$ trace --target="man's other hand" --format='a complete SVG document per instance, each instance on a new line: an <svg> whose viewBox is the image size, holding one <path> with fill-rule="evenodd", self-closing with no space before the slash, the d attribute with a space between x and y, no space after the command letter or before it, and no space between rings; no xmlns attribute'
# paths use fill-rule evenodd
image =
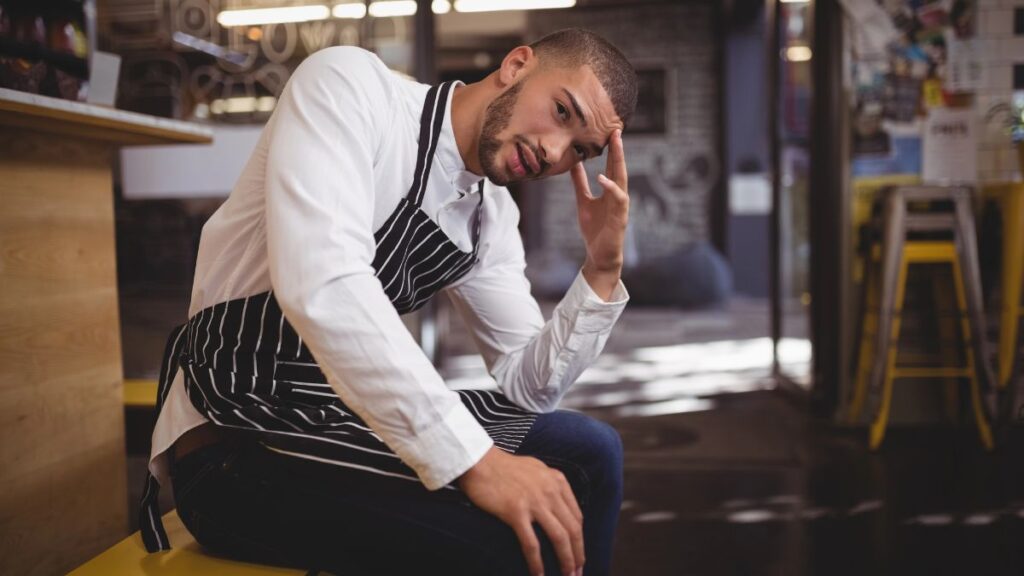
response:
<svg viewBox="0 0 1024 576"><path fill-rule="evenodd" d="M559 559L563 576L580 576L585 561L582 524L583 517L569 483L561 472L546 465L536 458L512 455L493 446L480 461L458 479L458 485L474 504L511 526L519 539L531 573L536 576L544 573L540 544L532 527L536 521L545 532L552 543Z"/></svg>

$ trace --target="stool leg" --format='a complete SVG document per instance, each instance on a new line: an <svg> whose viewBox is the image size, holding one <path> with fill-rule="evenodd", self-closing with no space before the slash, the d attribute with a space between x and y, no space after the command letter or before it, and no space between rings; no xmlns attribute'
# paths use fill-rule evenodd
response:
<svg viewBox="0 0 1024 576"><path fill-rule="evenodd" d="M872 368L872 347L878 330L879 276L879 270L875 263L872 248L866 258L861 300L861 327L858 342L857 368L855 374L853 395L849 407L847 418L848 424L854 424L859 421L868 387Z"/></svg>
<svg viewBox="0 0 1024 576"><path fill-rule="evenodd" d="M956 199L956 219L957 233L955 242L960 269L967 309L969 315L975 362L974 366L980 378L979 385L985 387L980 392L983 404L980 405L985 411L985 394L996 391L997 381L991 362L988 345L980 279L980 271L973 217L967 196L962 196Z"/></svg>
<svg viewBox="0 0 1024 576"><path fill-rule="evenodd" d="M980 359L976 358L976 354L979 350L978 342L972 335L972 317L968 314L970 303L964 287L969 283L965 281L959 255L954 258L954 284L956 292L958 306L961 312L961 327L965 339L970 339L966 348L966 365L971 368L969 380L973 411L982 444L988 450L992 450L994 446L993 435L983 405L983 401L980 388L978 366Z"/></svg>
<svg viewBox="0 0 1024 576"><path fill-rule="evenodd" d="M903 258L905 204L902 195L894 191L885 199L884 234L882 245L882 259L878 321L870 382L871 405L874 410L878 405L878 397L882 394L885 378L891 344L893 320L897 289L901 284L899 280Z"/></svg>
<svg viewBox="0 0 1024 576"><path fill-rule="evenodd" d="M889 315L892 319L891 326L890 343L883 358L884 364L884 378L880 408L870 428L869 443L871 449L876 451L884 438L890 412L898 347L901 325L903 305L905 298L907 274L909 266L908 260L905 255L900 258L900 266L897 278L893 312Z"/></svg>
<svg viewBox="0 0 1024 576"><path fill-rule="evenodd" d="M1002 302L1000 320L999 357L999 375L998 384L1000 388L1005 388L1011 379L1016 349L1022 278L1024 274L1024 197L1024 190L1014 188L1005 192L1002 214L1004 235L1002 261Z"/></svg>

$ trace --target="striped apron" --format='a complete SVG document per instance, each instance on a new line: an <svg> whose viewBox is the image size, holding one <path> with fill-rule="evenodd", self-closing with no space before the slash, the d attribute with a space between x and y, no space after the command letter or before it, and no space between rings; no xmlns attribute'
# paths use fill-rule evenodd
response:
<svg viewBox="0 0 1024 576"><path fill-rule="evenodd" d="M158 416L179 367L183 373L186 392L192 405L215 425L249 433L269 450L296 457L309 459L375 474L419 481L416 475L335 393L306 345L284 316L272 291L220 303L202 310L172 332L167 344L160 374L157 404ZM467 273L477 260L483 196L482 182L472 235L473 249L462 252L420 208L443 121L451 82L430 88L422 112L417 161L412 187L389 218L375 233L376 251L372 265L388 298L401 315L416 310L438 291ZM537 417L515 406L502 394L491 391L457 391L462 401L501 449L514 453ZM140 528L148 552L171 548L158 512L158 484L152 475L147 475L140 513Z"/></svg>

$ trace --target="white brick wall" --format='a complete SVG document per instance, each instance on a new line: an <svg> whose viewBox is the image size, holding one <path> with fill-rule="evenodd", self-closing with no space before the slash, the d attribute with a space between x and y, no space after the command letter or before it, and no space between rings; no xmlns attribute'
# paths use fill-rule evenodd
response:
<svg viewBox="0 0 1024 576"><path fill-rule="evenodd" d="M1005 133L995 124L985 124L985 117L989 109L998 103L1011 101L1013 94L1013 82L1014 66L1024 64L1024 36L1014 36L1015 9L1024 9L1024 0L978 0L978 37L981 42L981 57L984 70L983 85L976 94L975 107L980 127L978 163L979 179L983 182L994 182L1018 180L1022 179L1016 152Z"/></svg>

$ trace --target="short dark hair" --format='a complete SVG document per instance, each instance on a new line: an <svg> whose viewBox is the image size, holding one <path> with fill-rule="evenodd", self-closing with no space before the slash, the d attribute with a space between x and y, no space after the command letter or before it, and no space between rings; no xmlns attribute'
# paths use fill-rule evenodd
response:
<svg viewBox="0 0 1024 576"><path fill-rule="evenodd" d="M529 45L539 57L542 66L553 66L577 68L586 65L592 69L613 103L616 113L622 121L624 125L628 123L636 107L637 95L637 75L635 70L626 58L613 44L591 31L579 28L569 28L550 33Z"/></svg>

